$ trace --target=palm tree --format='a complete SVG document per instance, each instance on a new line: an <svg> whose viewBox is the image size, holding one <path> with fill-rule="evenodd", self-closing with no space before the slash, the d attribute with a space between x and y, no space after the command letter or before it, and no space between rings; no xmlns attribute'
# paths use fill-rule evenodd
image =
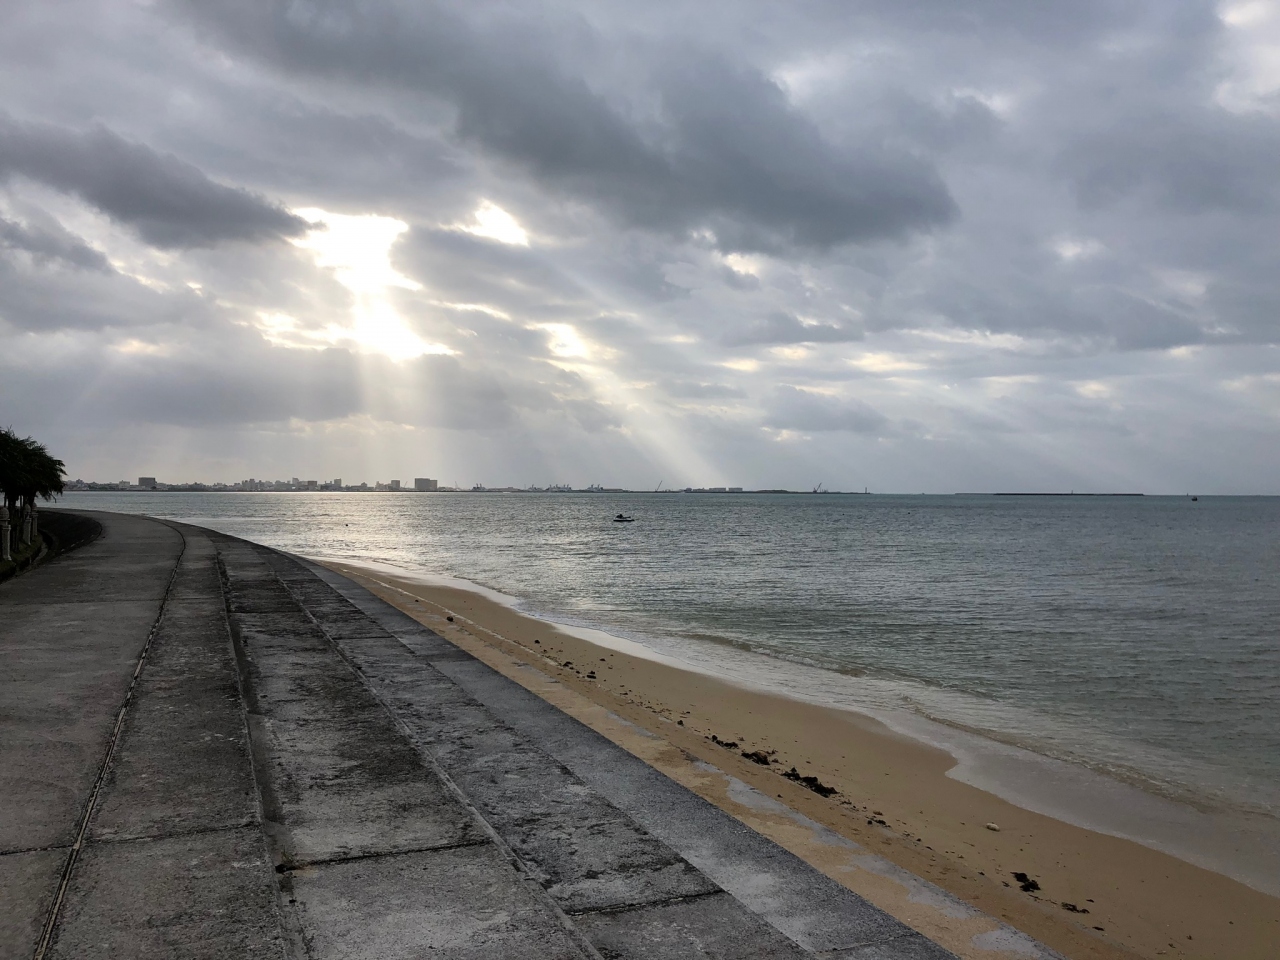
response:
<svg viewBox="0 0 1280 960"><path fill-rule="evenodd" d="M37 496L47 501L64 492L65 463L51 456L44 445L30 437L21 438L11 429L0 430L0 488L3 492L5 506L9 508L10 516L17 521L23 508L34 507Z"/></svg>

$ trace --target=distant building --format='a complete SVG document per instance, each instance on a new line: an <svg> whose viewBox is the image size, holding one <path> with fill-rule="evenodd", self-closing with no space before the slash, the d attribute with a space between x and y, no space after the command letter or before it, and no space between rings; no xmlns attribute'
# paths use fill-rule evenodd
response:
<svg viewBox="0 0 1280 960"><path fill-rule="evenodd" d="M154 489L157 485L157 481L155 477L138 477L138 486L145 489Z"/></svg>
<svg viewBox="0 0 1280 960"><path fill-rule="evenodd" d="M726 492L733 493L742 493L744 488L740 487L728 487Z"/></svg>
<svg viewBox="0 0 1280 960"><path fill-rule="evenodd" d="M401 490L401 481L397 479L389 481L389 486L391 490Z"/></svg>
<svg viewBox="0 0 1280 960"><path fill-rule="evenodd" d="M430 492L434 492L438 490L438 482L436 479L424 478L415 478L414 483L414 489L417 491Z"/></svg>

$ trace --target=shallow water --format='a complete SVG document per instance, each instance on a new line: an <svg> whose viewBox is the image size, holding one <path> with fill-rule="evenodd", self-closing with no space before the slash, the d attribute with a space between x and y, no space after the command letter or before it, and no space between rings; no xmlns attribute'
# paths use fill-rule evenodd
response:
<svg viewBox="0 0 1280 960"><path fill-rule="evenodd" d="M1280 814L1280 498L1171 498L613 494L120 494L70 494L62 503L188 520L302 554L376 561L463 578L518 598L529 612L638 640L661 652L813 699L860 699L865 707L907 709L1051 756L1067 758L1203 807ZM610 522L619 511L637 517L631 525ZM771 659L736 657L733 651L753 651Z"/></svg>

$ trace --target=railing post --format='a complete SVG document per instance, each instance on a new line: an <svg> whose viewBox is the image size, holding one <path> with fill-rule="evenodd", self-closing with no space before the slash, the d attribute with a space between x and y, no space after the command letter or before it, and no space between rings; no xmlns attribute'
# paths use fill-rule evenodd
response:
<svg viewBox="0 0 1280 960"><path fill-rule="evenodd" d="M20 545L25 545L31 543L30 532L30 505L24 505L19 526L19 535Z"/></svg>
<svg viewBox="0 0 1280 960"><path fill-rule="evenodd" d="M9 512L6 506L0 505L0 561L7 561L11 559L10 532Z"/></svg>
<svg viewBox="0 0 1280 960"><path fill-rule="evenodd" d="M35 542L39 536L38 529L38 506L33 502L31 506L30 529L31 529L30 538L30 542Z"/></svg>

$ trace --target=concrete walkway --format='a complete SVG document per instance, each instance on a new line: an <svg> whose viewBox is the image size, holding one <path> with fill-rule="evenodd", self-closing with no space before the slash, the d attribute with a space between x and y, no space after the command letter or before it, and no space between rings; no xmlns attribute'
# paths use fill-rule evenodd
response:
<svg viewBox="0 0 1280 960"><path fill-rule="evenodd" d="M272 550L194 527L97 513L103 537L0 588L0 958L62 957L625 958L943 958L951 955L349 581Z"/></svg>

